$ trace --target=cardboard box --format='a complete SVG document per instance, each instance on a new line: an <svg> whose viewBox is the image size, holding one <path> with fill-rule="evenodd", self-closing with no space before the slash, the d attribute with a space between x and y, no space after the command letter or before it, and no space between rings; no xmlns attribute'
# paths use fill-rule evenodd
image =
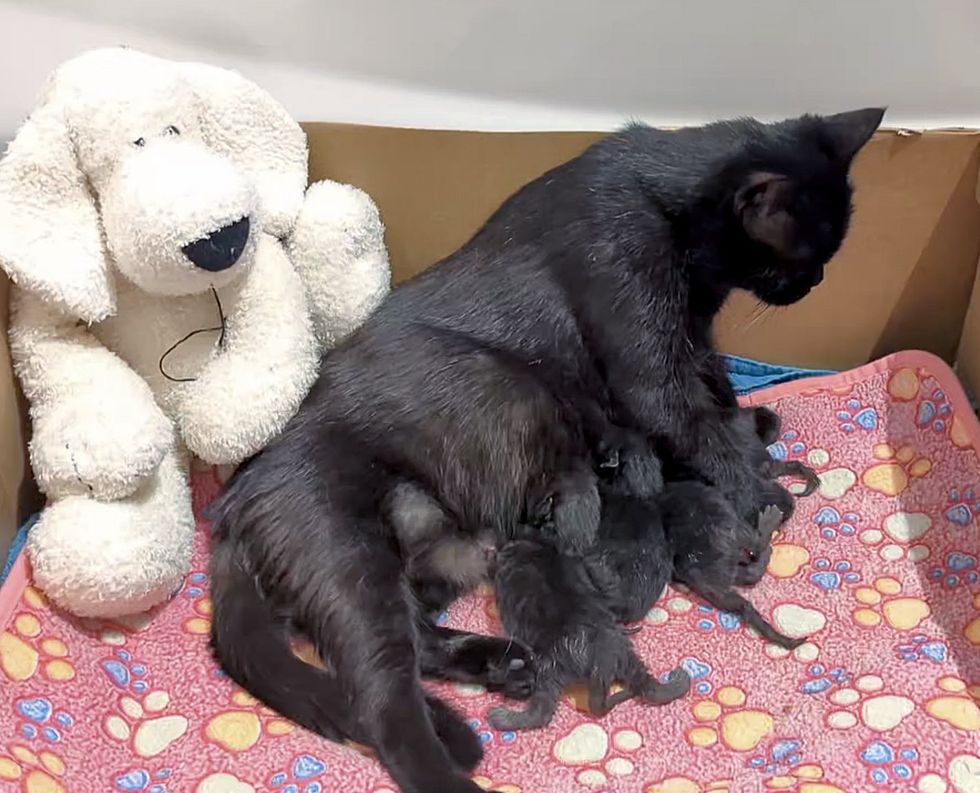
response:
<svg viewBox="0 0 980 793"><path fill-rule="evenodd" d="M743 294L734 297L718 322L718 345L724 351L776 362L835 369L848 368L899 349L924 348L953 363L960 348L961 372L974 391L980 391L980 282L974 283L980 251L980 205L977 200L980 132L935 131L920 134L883 131L865 148L855 166L856 208L850 235L819 289L798 305L757 315L755 301ZM305 125L311 148L311 179L330 178L358 185L372 195L381 209L396 282L405 280L450 253L469 238L499 203L525 182L579 153L600 136L596 133L493 133L417 130L314 123ZM0 557L18 523L35 504L26 463L24 406L16 391L5 340L0 345ZM6 326L6 283L0 289L0 321Z"/></svg>

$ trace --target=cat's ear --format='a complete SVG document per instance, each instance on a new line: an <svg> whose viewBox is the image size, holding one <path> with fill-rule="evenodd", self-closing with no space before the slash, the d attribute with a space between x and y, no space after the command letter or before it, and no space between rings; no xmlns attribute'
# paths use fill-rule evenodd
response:
<svg viewBox="0 0 980 793"><path fill-rule="evenodd" d="M885 108L868 108L823 117L824 130L835 154L841 160L849 162L868 141L880 124L885 113Z"/></svg>
<svg viewBox="0 0 980 793"><path fill-rule="evenodd" d="M788 254L793 236L794 219L788 210L790 195L792 187L788 178L783 175L763 171L750 173L735 194L734 209L746 233L751 239L772 249L778 254Z"/></svg>

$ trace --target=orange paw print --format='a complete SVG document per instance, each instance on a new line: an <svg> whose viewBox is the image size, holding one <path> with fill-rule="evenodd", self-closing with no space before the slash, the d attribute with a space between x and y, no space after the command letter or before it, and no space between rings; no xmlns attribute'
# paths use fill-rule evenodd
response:
<svg viewBox="0 0 980 793"><path fill-rule="evenodd" d="M765 785L768 790L792 790L798 793L845 793L844 789L828 782L824 778L824 770L819 764L806 764L792 768L788 773L774 775L765 781Z"/></svg>
<svg viewBox="0 0 980 793"><path fill-rule="evenodd" d="M237 690L230 699L235 707L222 712L211 718L205 728L204 734L207 739L230 752L237 753L243 752L253 747L259 740L263 732L269 736L278 737L293 733L295 726L279 717L274 711L260 704L254 697L242 690Z"/></svg>
<svg viewBox="0 0 980 793"><path fill-rule="evenodd" d="M9 629L0 633L0 669L11 681L20 682L30 679L40 668L48 680L55 682L65 682L75 678L75 669L69 658L70 653L65 643L55 636L45 636L41 619L34 614L24 611L15 616ZM42 595L29 586L24 595L24 601L29 605L42 608L46 603Z"/></svg>
<svg viewBox="0 0 980 793"><path fill-rule="evenodd" d="M523 793L523 787L514 784L497 782L486 776L479 775L472 778L473 782L481 788L485 790L491 790L497 793Z"/></svg>
<svg viewBox="0 0 980 793"><path fill-rule="evenodd" d="M669 776L646 787L644 793L728 793L732 779L720 779L701 784L688 777L682 776Z"/></svg>
<svg viewBox="0 0 980 793"><path fill-rule="evenodd" d="M857 624L866 627L876 627L883 621L896 630L911 630L916 628L931 615L930 606L919 597L900 596L903 588L899 580L886 576L882 576L875 579L873 587L863 586L854 590L853 596L863 605L853 612L852 617Z"/></svg>
<svg viewBox="0 0 980 793"><path fill-rule="evenodd" d="M65 774L66 768L61 758L49 751L43 751L36 753L25 746L15 744L9 747L9 755L0 755L0 781L6 782L19 783L21 791L25 793L68 793L59 780Z"/></svg>
<svg viewBox="0 0 980 793"><path fill-rule="evenodd" d="M196 635L208 635L211 629L213 606L211 599L206 595L206 586L207 578L206 574L199 572L189 574L186 585L182 591L183 596L192 602L195 615L186 619L183 624L184 631Z"/></svg>
<svg viewBox="0 0 980 793"><path fill-rule="evenodd" d="M929 459L917 456L916 449L908 444L897 449L886 443L874 445L873 452L874 458L883 461L872 466L865 471L862 477L863 484L871 490L893 497L903 493L909 485L910 480L924 477L932 470L933 464Z"/></svg>
<svg viewBox="0 0 980 793"><path fill-rule="evenodd" d="M750 751L772 732L774 721L772 715L764 711L742 708L746 700L746 692L735 686L727 686L718 690L714 699L701 700L692 706L693 717L701 725L690 728L685 736L692 746L701 747L712 746L720 740L727 747L736 751Z"/></svg>
<svg viewBox="0 0 980 793"><path fill-rule="evenodd" d="M942 693L926 702L924 708L931 717L968 733L976 733L980 728L980 708L976 702L980 697L980 685L968 685L966 681L952 676L944 676L937 681L937 685Z"/></svg>

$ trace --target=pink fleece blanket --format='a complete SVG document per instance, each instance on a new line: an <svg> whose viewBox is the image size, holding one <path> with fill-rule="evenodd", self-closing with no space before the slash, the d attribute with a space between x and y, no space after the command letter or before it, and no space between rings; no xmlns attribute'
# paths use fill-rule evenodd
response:
<svg viewBox="0 0 980 793"><path fill-rule="evenodd" d="M774 548L769 574L749 595L783 632L811 639L790 654L750 634L738 621L672 589L650 612L635 640L650 668L660 673L681 661L695 679L690 696L659 709L628 702L600 722L587 717L581 696L568 695L549 730L522 734L494 731L484 716L497 699L480 690L448 685L433 686L465 713L487 749L476 782L506 793L679 793L782 790L821 793L885 790L929 793L980 792L980 544L976 527L980 510L980 428L952 372L941 361L923 353L903 353L844 374L775 387L751 398L774 407L785 422L776 453L813 465L823 480L819 493L803 501ZM210 658L206 527L201 523L192 571L174 600L146 617L110 622L73 620L53 609L30 583L28 564L22 558L0 593L0 788L34 793L136 791L151 793L392 793L392 783L374 761L358 751L326 742L268 711L224 678ZM497 631L490 593L477 593L456 604L448 623L479 631ZM199 509L219 487L212 473L194 481Z"/></svg>

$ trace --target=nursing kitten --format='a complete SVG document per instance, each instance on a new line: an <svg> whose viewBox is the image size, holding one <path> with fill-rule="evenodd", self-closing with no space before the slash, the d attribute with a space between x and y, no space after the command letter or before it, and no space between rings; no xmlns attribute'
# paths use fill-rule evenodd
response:
<svg viewBox="0 0 980 793"><path fill-rule="evenodd" d="M474 755L454 748L443 712L434 710L420 683L420 655L453 638L420 633L418 605L382 513L384 496L400 481L416 481L458 520L461 532L474 535L489 528L502 540L523 514L528 497L557 472L592 469L589 439L551 431L568 420L556 395L567 384L598 399L609 420L654 439L670 464L682 464L732 502L741 518L753 521L767 500L763 477L724 423L721 410L735 399L711 343L711 322L732 289L747 289L767 304L788 305L816 286L846 233L851 210L850 164L883 117L880 109L824 117L808 116L772 124L745 119L668 132L633 124L520 189L460 251L395 290L369 319L324 358L318 383L280 435L240 469L215 507L214 543L230 546L242 569L214 566L216 657L230 677L287 717L329 735L357 729L405 793L480 793L463 771ZM237 609L227 592L251 585L257 600L270 599L308 633L319 655L332 661L330 680L284 692L280 676L289 649L271 642L259 659L252 652L257 620L278 631L268 612ZM598 526L579 527L564 538L565 548L588 547ZM526 376L540 365L560 379L542 390ZM508 645L487 646L494 659Z"/></svg>
<svg viewBox="0 0 980 793"><path fill-rule="evenodd" d="M786 636L773 627L735 587L755 585L764 574L771 554L771 539L782 518L777 507L767 507L760 515L755 525L748 524L737 515L729 503L716 488L697 482L669 482L659 501L665 531L673 562L673 580L686 586L717 609L735 614L769 641L788 649L797 648L805 639Z"/></svg>
<svg viewBox="0 0 980 793"><path fill-rule="evenodd" d="M663 684L650 676L608 603L608 593L619 584L598 559L565 553L549 536L536 529L527 529L499 548L494 581L499 618L507 634L523 641L534 653L536 678L533 691L523 711L496 706L487 713L487 721L500 731L534 729L546 726L553 717L563 691L574 682L587 680L590 712L599 718L620 702L635 697L648 704L665 704L687 693L691 680L682 667L672 670ZM620 682L624 689L610 696L610 685Z"/></svg>

